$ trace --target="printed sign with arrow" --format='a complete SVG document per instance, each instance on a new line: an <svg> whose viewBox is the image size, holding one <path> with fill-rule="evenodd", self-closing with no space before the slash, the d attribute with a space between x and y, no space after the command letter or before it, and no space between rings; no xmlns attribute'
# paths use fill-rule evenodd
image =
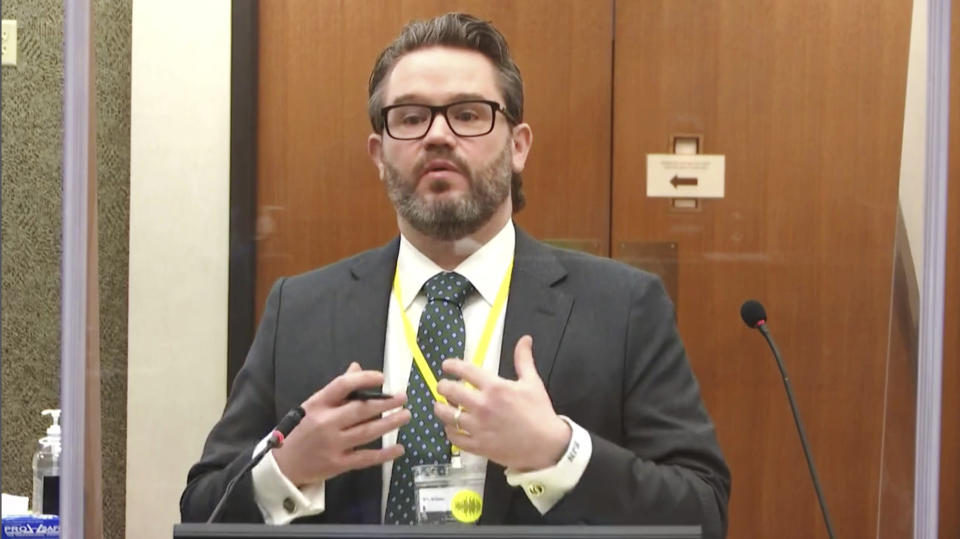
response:
<svg viewBox="0 0 960 539"><path fill-rule="evenodd" d="M646 195L651 197L678 198L724 198L724 189L725 155L693 154L689 155L669 154L647 154Z"/></svg>
<svg viewBox="0 0 960 539"><path fill-rule="evenodd" d="M698 178L695 177L691 178L682 178L677 175L674 175L670 182L676 190L680 185L697 187L698 183Z"/></svg>

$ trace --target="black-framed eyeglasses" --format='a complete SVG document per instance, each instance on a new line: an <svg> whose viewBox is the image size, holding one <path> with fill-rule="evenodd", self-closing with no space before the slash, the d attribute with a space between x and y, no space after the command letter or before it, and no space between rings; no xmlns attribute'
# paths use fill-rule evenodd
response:
<svg viewBox="0 0 960 539"><path fill-rule="evenodd" d="M515 122L500 103L486 100L470 100L456 102L440 106L417 104L400 104L384 107L381 112L385 128L390 137L399 140L413 140L423 138L429 131L438 114L442 114L452 132L460 137L479 137L490 133L494 128L496 120L496 112L501 112L509 122Z"/></svg>

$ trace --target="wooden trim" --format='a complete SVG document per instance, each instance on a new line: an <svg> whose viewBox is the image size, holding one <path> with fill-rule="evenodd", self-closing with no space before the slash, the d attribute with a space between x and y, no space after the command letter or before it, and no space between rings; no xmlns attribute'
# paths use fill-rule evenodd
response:
<svg viewBox="0 0 960 539"><path fill-rule="evenodd" d="M102 438L101 411L100 313L99 309L98 204L96 153L96 130L95 49L91 39L90 56L90 70L88 148L87 214L86 289L87 300L86 304L85 381L84 478L83 482L84 498L84 537L92 539L103 538Z"/></svg>
<svg viewBox="0 0 960 539"><path fill-rule="evenodd" d="M257 160L258 0L234 0L232 6L230 176L230 205L228 317L227 386L228 393L252 342L255 329L256 226Z"/></svg>

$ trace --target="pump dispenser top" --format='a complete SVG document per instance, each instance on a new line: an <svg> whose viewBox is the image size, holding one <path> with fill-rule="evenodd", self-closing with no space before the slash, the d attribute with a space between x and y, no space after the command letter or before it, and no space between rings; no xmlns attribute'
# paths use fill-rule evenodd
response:
<svg viewBox="0 0 960 539"><path fill-rule="evenodd" d="M42 415L46 416L50 416L52 419L52 425L46 429L46 435L51 436L61 437L61 428L59 422L61 410L57 409L48 409L41 411Z"/></svg>

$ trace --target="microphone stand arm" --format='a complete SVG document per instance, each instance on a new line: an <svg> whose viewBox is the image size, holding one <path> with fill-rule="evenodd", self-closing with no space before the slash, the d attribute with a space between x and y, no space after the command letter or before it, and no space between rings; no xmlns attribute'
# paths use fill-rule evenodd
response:
<svg viewBox="0 0 960 539"><path fill-rule="evenodd" d="M820 485L816 470L803 427L786 370L779 351L766 329L765 324L761 323L757 327L768 343L775 358L783 380L794 421L798 431L802 447L813 482L818 500L830 539L835 539L831 521Z"/></svg>

